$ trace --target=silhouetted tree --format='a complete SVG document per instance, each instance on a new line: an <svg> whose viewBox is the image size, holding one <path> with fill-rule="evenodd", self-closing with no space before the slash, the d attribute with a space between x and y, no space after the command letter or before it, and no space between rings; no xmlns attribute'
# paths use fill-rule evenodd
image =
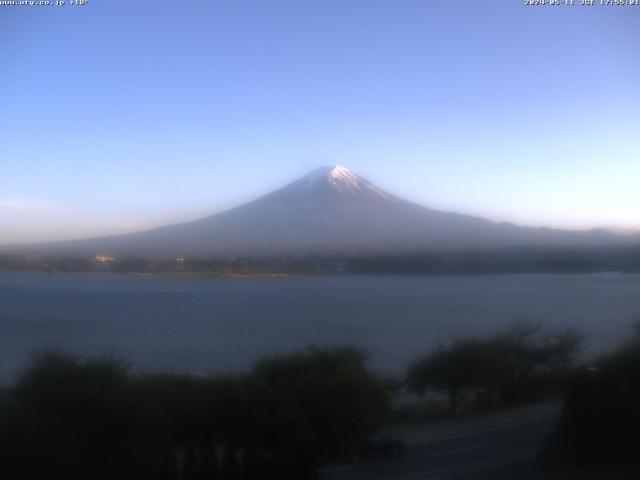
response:
<svg viewBox="0 0 640 480"><path fill-rule="evenodd" d="M556 335L540 335L540 327L526 323L519 323L489 338L467 338L455 340L448 346L442 346L413 362L408 371L406 379L410 390L421 395L428 389L445 391L449 398L449 410L451 415L457 415L461 392L468 389L482 389L493 390L499 393L500 401L504 403L512 403L521 399L540 386L540 380L561 377L566 374L573 363L582 339L574 330L568 330Z"/></svg>
<svg viewBox="0 0 640 480"><path fill-rule="evenodd" d="M310 347L301 352L269 358L258 363L250 376L250 390L253 401L252 418L257 428L256 442L261 446L260 453L270 459L280 467L296 473L297 478L313 478L319 461L333 457L352 453L365 438L381 424L389 410L390 402L388 389L384 380L367 370L365 363L365 355L359 350L349 347L322 348Z"/></svg>
<svg viewBox="0 0 640 480"><path fill-rule="evenodd" d="M127 365L119 360L107 358L95 359L82 363L72 356L60 352L48 351L36 355L16 386L14 391L15 413L14 421L20 424L14 431L12 440L17 457L16 462L32 473L44 474L50 470L63 473L72 479L89 473L96 478L105 478L115 469L122 467L121 462L126 462L127 414L126 393L128 386Z"/></svg>
<svg viewBox="0 0 640 480"><path fill-rule="evenodd" d="M640 460L637 453L637 434L640 429L640 375L640 332L636 324L636 334L628 341L610 353L602 356L589 368L580 369L570 378L557 436L554 455L578 463L590 465L608 465L640 467Z"/></svg>
<svg viewBox="0 0 640 480"><path fill-rule="evenodd" d="M458 411L458 403L460 391L465 388L473 388L486 387L494 383L493 377L501 368L498 362L497 354L486 340L469 338L456 340L448 347L440 346L436 350L417 360L410 366L407 377L409 389L419 394L424 394L427 389L443 390L447 393L449 400L449 409L450 415L456 415Z"/></svg>
<svg viewBox="0 0 640 480"><path fill-rule="evenodd" d="M365 436L380 424L389 407L388 384L366 369L364 354L352 348L311 348L300 352L268 358L258 363L253 371L243 376L204 376L168 374L132 375L126 363L110 358L83 360L58 351L43 352L35 356L11 390L0 394L0 472L16 472L14 478L40 478L53 475L69 479L189 479L206 478L222 480L295 479L313 478L319 460L336 455L352 453Z"/></svg>
<svg viewBox="0 0 640 480"><path fill-rule="evenodd" d="M488 341L489 348L495 352L498 368L494 373L494 386L499 388L502 403L514 403L533 393L532 391L540 386L540 380L554 380L565 377L576 360L583 338L578 332L572 329L566 330L554 335L543 334L541 326L527 322L519 322L499 333Z"/></svg>

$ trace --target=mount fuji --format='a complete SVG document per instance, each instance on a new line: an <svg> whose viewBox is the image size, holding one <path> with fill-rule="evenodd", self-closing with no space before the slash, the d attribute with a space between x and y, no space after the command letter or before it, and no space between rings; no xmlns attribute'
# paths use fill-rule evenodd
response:
<svg viewBox="0 0 640 480"><path fill-rule="evenodd" d="M605 230L575 231L523 227L508 223L497 223L477 217L434 210L406 201L387 193L344 167L338 165L320 168L282 188L248 203L224 212L198 220L130 234L27 246L23 251L63 255L141 256L150 258L256 256L276 255L391 254L514 248L538 249L555 248L609 248L640 243L637 236L621 236Z"/></svg>

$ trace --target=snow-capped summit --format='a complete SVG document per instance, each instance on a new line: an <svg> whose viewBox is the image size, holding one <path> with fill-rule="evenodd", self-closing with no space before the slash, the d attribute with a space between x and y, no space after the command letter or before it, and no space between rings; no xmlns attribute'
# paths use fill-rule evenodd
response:
<svg viewBox="0 0 640 480"><path fill-rule="evenodd" d="M340 165L335 165L337 166L332 167L328 174L330 180L334 185L339 186L350 186L348 187L359 189L365 182L355 175L349 170L347 168Z"/></svg>
<svg viewBox="0 0 640 480"><path fill-rule="evenodd" d="M350 171L350 170L343 166L339 165L321 167L313 171L300 180L310 184L321 181L327 181L337 186L342 185L350 185L355 188L359 188L360 184L365 181Z"/></svg>
<svg viewBox="0 0 640 480"><path fill-rule="evenodd" d="M322 167L312 172L299 181L308 186L312 186L324 183L343 193L359 194L368 193L372 193L384 197L390 196L363 178L353 173L347 168L341 165L334 165Z"/></svg>

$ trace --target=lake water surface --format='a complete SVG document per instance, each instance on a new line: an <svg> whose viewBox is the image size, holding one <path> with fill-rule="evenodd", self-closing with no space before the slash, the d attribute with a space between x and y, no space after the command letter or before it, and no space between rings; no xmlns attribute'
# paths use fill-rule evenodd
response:
<svg viewBox="0 0 640 480"><path fill-rule="evenodd" d="M519 275L416 277L390 276L356 276L229 278L138 277L113 275L18 273L0 272L0 374L5 379L20 369L31 350L55 346L83 355L113 354L127 358L139 369L199 372L242 371L263 355L295 349L310 344L357 344L371 352L371 366L386 372L400 374L414 357L456 336L490 334L515 321L527 320L541 323L551 329L574 327L586 334L587 355L612 347L630 335L630 323L640 319L640 275L606 274L582 275Z"/></svg>

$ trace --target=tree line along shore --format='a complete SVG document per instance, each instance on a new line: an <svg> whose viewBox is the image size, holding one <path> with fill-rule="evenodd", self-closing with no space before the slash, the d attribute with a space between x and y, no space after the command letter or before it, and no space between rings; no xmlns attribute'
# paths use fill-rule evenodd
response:
<svg viewBox="0 0 640 480"><path fill-rule="evenodd" d="M598 250L538 250L508 249L497 251L437 252L430 253L395 255L305 255L207 258L181 256L170 258L113 257L108 255L82 256L41 255L35 256L0 254L0 271L88 272L189 275L236 275L369 274L422 275L455 274L545 273L591 273L612 271L635 273L640 272L640 247Z"/></svg>

